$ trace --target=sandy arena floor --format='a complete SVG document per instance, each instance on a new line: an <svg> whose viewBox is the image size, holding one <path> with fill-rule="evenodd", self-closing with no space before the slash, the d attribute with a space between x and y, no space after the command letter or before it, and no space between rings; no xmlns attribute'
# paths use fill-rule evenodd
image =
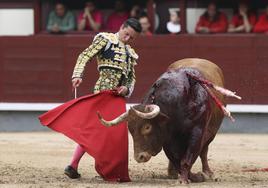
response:
<svg viewBox="0 0 268 188"><path fill-rule="evenodd" d="M176 180L167 179L166 171L167 167L167 159L162 151L157 157L152 158L148 163L142 164L138 164L133 158L132 137L130 140L130 172L133 182L120 184L104 182L98 177L94 169L94 160L86 154L82 159L79 170L82 175L81 180L69 180L63 173L63 169L68 163L70 159L75 145L72 141L60 134L47 133L0 133L0 187L32 187L41 187L45 188L50 187L83 187L87 188L118 187L180 187ZM220 187L224 188L231 187L237 188L254 187L268 187L268 172L242 172L243 169L268 167L268 135L219 134L210 146L209 159L211 167L214 171L217 181L213 181L202 183L193 183L185 187ZM198 160L193 169L194 172L200 171L200 161Z"/></svg>

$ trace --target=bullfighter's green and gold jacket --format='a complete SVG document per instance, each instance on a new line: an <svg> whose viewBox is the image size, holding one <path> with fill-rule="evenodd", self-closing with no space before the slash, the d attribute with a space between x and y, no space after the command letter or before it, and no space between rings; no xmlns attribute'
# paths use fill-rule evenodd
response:
<svg viewBox="0 0 268 188"><path fill-rule="evenodd" d="M92 60L92 58L96 56L97 60L98 68L100 75L98 80L94 88L94 93L102 90L109 89L113 89L117 87L122 85L127 87L129 91L128 96L130 96L134 88L134 85L136 80L134 67L137 63L138 56L135 52L130 46L123 43L118 39L118 34L110 33L106 33L102 32L95 36L91 45L82 52L79 56L73 72L72 78L82 77L87 62Z"/></svg>

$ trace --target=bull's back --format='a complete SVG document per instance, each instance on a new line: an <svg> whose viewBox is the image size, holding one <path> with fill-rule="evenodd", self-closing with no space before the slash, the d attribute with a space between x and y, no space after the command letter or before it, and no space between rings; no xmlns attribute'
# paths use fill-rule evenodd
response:
<svg viewBox="0 0 268 188"><path fill-rule="evenodd" d="M173 69L186 68L186 67L190 68L194 68L200 71L201 74L207 79L213 82L213 83L222 87L224 87L224 79L223 74L220 68L215 64L209 61L204 59L194 58L188 58L180 60L179 60L171 64L168 68L169 69Z"/></svg>

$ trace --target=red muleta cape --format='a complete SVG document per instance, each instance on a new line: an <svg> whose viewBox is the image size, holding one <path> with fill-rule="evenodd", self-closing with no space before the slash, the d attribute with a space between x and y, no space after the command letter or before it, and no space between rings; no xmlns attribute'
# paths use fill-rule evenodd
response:
<svg viewBox="0 0 268 188"><path fill-rule="evenodd" d="M82 146L88 154L95 158L95 170L102 176L104 180L126 182L131 181L128 172L128 130L125 122L120 123L118 126L106 127L100 123L100 122L96 113L98 110L106 120L111 120L120 115L126 111L126 103L124 98L116 95L113 91L104 91L97 94L88 95L69 101L47 112L39 117L41 124L65 135L73 140Z"/></svg>

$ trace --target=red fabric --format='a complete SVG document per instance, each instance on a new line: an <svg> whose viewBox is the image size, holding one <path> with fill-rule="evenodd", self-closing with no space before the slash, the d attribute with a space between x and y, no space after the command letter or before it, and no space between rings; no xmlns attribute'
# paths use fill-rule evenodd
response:
<svg viewBox="0 0 268 188"><path fill-rule="evenodd" d="M268 32L268 15L265 13L261 15L258 20L254 28L253 32L258 33L264 33Z"/></svg>
<svg viewBox="0 0 268 188"><path fill-rule="evenodd" d="M233 16L231 20L231 24L235 27L238 27L244 24L243 17L239 14L237 14ZM249 24L250 23L253 28L256 23L257 19L255 14L251 13L248 15Z"/></svg>
<svg viewBox="0 0 268 188"><path fill-rule="evenodd" d="M121 123L117 126L110 127L106 127L100 123L96 113L98 110L105 119L109 120L113 119L126 111L125 102L124 98L116 95L111 91L103 91L102 93L84 96L70 101L51 110L39 117L41 124L50 128L56 131L64 134L82 146L85 151L95 158L95 169L106 181L118 181L125 182L130 181L128 170L128 132L126 123Z"/></svg>
<svg viewBox="0 0 268 188"><path fill-rule="evenodd" d="M96 10L91 13L92 17L95 22L100 24L101 26L102 24L103 17L101 12L97 10ZM89 22L88 18L87 17L86 22L85 30L89 30L92 31L92 29ZM79 14L77 20L78 24L79 23L83 20L84 12L83 12Z"/></svg>
<svg viewBox="0 0 268 188"><path fill-rule="evenodd" d="M200 17L198 22L196 26L196 33L199 33L199 27L205 27L209 28L211 34L212 33L223 33L227 31L228 21L227 22L227 17L222 13L220 13L219 18L219 19L215 21L211 21L209 20L203 15Z"/></svg>
<svg viewBox="0 0 268 188"><path fill-rule="evenodd" d="M117 12L113 13L108 17L106 29L110 31L111 31L115 32L119 30L120 26L128 19L129 15L127 12L123 13L115 13Z"/></svg>

